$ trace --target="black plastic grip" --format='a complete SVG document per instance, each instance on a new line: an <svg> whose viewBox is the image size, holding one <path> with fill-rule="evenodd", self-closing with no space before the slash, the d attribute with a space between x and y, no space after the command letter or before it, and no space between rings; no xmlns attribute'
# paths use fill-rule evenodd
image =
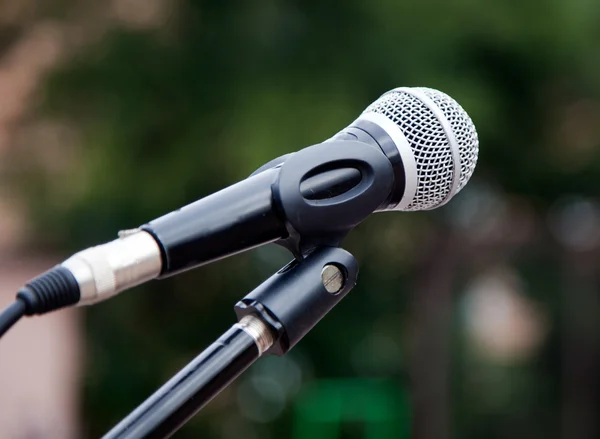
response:
<svg viewBox="0 0 600 439"><path fill-rule="evenodd" d="M56 310L71 305L78 303L80 299L80 288L73 274L67 269L61 266L57 266L46 272L29 282L17 292L17 299L25 303L26 307L25 311L25 315L41 314Z"/></svg>
<svg viewBox="0 0 600 439"><path fill-rule="evenodd" d="M265 171L145 224L141 228L152 235L160 245L163 258L161 277L166 277L276 240L287 235L284 225L277 215L272 205L271 186L279 173L277 169Z"/></svg>

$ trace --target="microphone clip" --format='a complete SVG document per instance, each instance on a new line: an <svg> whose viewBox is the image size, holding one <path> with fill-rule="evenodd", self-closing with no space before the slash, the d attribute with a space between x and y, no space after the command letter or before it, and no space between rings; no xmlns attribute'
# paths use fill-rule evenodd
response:
<svg viewBox="0 0 600 439"><path fill-rule="evenodd" d="M308 147L287 157L279 165L280 171L272 186L273 205L284 222L289 236L276 242L286 248L299 260L314 248L322 246L337 247L349 231L380 207L385 207L389 203L394 183L394 172L390 162L380 149L359 141L339 141L333 140Z"/></svg>

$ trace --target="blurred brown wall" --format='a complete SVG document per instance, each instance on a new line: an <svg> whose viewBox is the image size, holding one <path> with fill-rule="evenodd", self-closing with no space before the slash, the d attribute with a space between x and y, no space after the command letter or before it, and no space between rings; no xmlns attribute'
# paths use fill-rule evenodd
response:
<svg viewBox="0 0 600 439"><path fill-rule="evenodd" d="M0 339L0 436L4 439L63 439L78 438L78 407L80 348L77 312L70 309L43 316L23 319ZM16 257L11 261L11 252L5 253L0 248L0 308L12 302L16 290L27 280L53 265L53 260Z"/></svg>
<svg viewBox="0 0 600 439"><path fill-rule="evenodd" d="M80 333L77 310L55 312L46 316L23 319L0 340L0 439L68 439L81 437L78 427L80 352ZM0 56L0 175L5 163L3 159L14 144L14 135L44 74L57 61L59 35L52 25L32 26ZM15 293L24 282L54 265L59 259L39 254L29 255L22 252L26 215L18 209L18 202L8 187L0 186L0 308L4 308L14 299Z"/></svg>

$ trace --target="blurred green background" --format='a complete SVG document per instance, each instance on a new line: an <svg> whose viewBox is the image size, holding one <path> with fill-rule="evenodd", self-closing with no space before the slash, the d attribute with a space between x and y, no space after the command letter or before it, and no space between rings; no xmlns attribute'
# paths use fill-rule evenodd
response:
<svg viewBox="0 0 600 439"><path fill-rule="evenodd" d="M114 238L118 230L130 228L240 180L271 159L321 141L343 128L383 92L400 85L439 88L457 100L473 119L480 138L480 159L470 183L449 205L431 212L376 214L356 229L343 244L360 262L359 284L286 358L263 358L180 431L175 437L332 439L336 438L587 439L600 437L600 305L598 287L600 232L600 148L600 2L587 0L495 1L458 0L284 1L115 0L111 2L51 0L36 3L0 22L0 55L33 26L54 43L38 53L52 59L24 119L1 175L3 184L26 201L30 247L64 254ZM85 311L86 354L82 420L86 437L100 437L235 321L232 305L291 258L283 249L269 245L163 281L153 282Z"/></svg>

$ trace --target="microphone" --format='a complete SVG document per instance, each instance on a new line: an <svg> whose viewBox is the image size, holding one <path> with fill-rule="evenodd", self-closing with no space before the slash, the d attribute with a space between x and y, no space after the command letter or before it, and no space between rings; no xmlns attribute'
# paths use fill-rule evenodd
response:
<svg viewBox="0 0 600 439"><path fill-rule="evenodd" d="M458 103L447 95L434 89L405 87L391 90L369 105L355 121L328 140L273 160L242 181L132 230L121 231L117 240L79 252L27 284L16 295L22 303L12 313L36 314L75 304L84 305L95 303L154 278L162 278L271 242L276 242L291 250L299 260L314 247L322 245L338 245L348 232L373 212L430 210L445 204L464 187L474 171L478 154L478 137L471 119Z"/></svg>

